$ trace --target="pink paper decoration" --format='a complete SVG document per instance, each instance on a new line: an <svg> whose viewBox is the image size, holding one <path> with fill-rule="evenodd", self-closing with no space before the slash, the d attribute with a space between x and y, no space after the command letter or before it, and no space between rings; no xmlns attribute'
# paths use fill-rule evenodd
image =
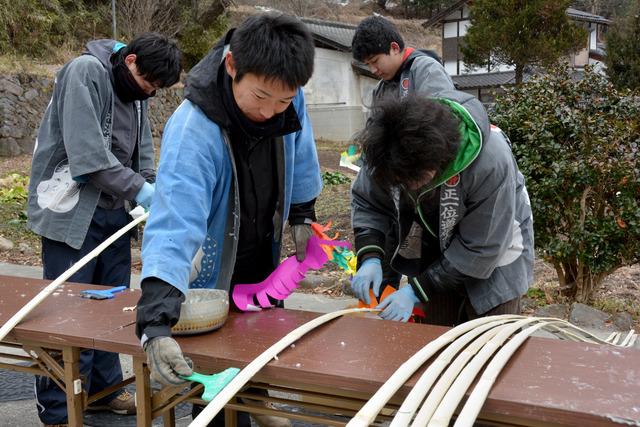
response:
<svg viewBox="0 0 640 427"><path fill-rule="evenodd" d="M350 247L349 243L345 241L322 240L315 236L311 236L307 244L305 261L298 262L295 256L288 257L262 282L255 284L241 284L235 285L232 295L235 304L241 311L258 311L262 308L272 308L268 296L280 300L284 300L298 287L299 283L305 276L309 269L320 269L328 260L328 256L320 245ZM258 302L259 306L254 305L254 296Z"/></svg>

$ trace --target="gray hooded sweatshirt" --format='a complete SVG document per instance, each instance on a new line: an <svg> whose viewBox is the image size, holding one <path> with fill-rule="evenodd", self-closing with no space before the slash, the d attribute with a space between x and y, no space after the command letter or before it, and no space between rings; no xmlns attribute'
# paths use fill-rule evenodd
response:
<svg viewBox="0 0 640 427"><path fill-rule="evenodd" d="M66 64L57 74L52 97L42 120L37 137L33 155L29 189L28 210L28 227L41 236L65 243L76 249L81 248L97 205L107 208L122 208L124 200L133 200L146 180L153 182L155 176L153 143L147 115L147 102L122 103L113 90L110 56L124 45L112 40L98 40L89 43L85 53Z"/></svg>
<svg viewBox="0 0 640 427"><path fill-rule="evenodd" d="M490 127L485 109L477 99L465 93L456 91L442 91L435 99L449 106L461 122L461 143L457 157L433 184L421 189L416 198L410 197L402 188L395 188L391 194L381 189L372 179L366 165L359 173L352 187L352 221L356 236L356 249L359 260L370 251L385 256L385 240L392 230L398 233L398 243L391 260L391 266L395 271L407 275L418 299L427 302L429 293L434 291L434 279L439 279L437 289L454 291L458 285L463 287L475 311L480 315L499 305L522 295L533 281L533 222L530 204L523 177L518 168L505 135L498 128ZM438 215L433 228L427 219L429 212L423 212L421 200L439 189ZM426 265L424 255L426 232L438 241L431 250L439 253L437 260ZM457 271L451 276L446 272L450 265Z"/></svg>

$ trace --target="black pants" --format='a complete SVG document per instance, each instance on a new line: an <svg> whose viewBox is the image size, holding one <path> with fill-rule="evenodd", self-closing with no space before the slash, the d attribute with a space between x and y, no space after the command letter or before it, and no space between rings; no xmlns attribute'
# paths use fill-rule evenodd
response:
<svg viewBox="0 0 640 427"><path fill-rule="evenodd" d="M237 427L251 427L251 422L249 414L245 412L236 412L237 416ZM210 427L225 427L225 422L224 409L219 412L207 426ZM192 408L192 418L194 419L204 410L204 406L194 404Z"/></svg>
<svg viewBox="0 0 640 427"><path fill-rule="evenodd" d="M520 297L511 300L497 306L485 313L476 313L468 298L455 292L447 293L433 293L429 295L430 299L427 303L423 305L426 317L422 323L446 326L456 326L465 322L471 320L486 316L508 314L520 314Z"/></svg>
<svg viewBox="0 0 640 427"><path fill-rule="evenodd" d="M129 217L124 208L112 210L97 208L81 249L75 249L62 242L42 238L43 279L54 280L72 265L129 222ZM131 261L130 236L127 233L67 280L72 282L107 285L111 286L130 285ZM85 350L80 353L80 372L90 395L122 381L122 372L118 354L95 350ZM67 422L66 394L49 377L36 376L35 392L39 418L44 424L61 424ZM108 402L117 395L113 394L96 403Z"/></svg>

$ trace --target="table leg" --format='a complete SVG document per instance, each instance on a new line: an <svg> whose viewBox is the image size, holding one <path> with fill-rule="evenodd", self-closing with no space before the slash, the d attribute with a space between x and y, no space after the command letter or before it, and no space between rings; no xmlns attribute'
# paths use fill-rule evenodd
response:
<svg viewBox="0 0 640 427"><path fill-rule="evenodd" d="M63 347L64 377L65 389L67 401L68 421L69 426L74 427L83 427L83 422L84 394L82 384L80 377L80 349L75 347Z"/></svg>
<svg viewBox="0 0 640 427"><path fill-rule="evenodd" d="M225 407L224 410L225 423L225 427L237 427L237 411L232 409L229 409ZM238 401L235 397L229 401L234 403Z"/></svg>
<svg viewBox="0 0 640 427"><path fill-rule="evenodd" d="M152 393L150 381L150 372L146 364L144 359L133 357L133 367L136 380L136 414L137 418L136 423L137 427L151 427L152 421L152 410L151 403Z"/></svg>
<svg viewBox="0 0 640 427"><path fill-rule="evenodd" d="M166 427L175 427L175 422L176 418L175 417L175 410L176 409L172 408L163 413L163 426Z"/></svg>

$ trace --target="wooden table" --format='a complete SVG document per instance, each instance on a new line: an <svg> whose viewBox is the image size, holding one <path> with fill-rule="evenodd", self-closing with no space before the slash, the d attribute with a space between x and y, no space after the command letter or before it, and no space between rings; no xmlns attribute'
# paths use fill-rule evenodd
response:
<svg viewBox="0 0 640 427"><path fill-rule="evenodd" d="M640 424L640 351L534 337L529 339L516 353L500 375L492 390L479 418L484 424L528 426L593 426L620 425L614 420L631 420ZM325 325L305 336L293 347L286 350L259 372L253 382L259 387L302 395L303 405L314 411L352 416L407 358L448 329L429 325L405 324L360 317L343 317ZM224 327L217 331L202 335L177 338L186 356L190 356L200 371L207 373L217 372L231 366L242 368L263 351L296 327L319 315L315 313L279 309L273 309L255 313L232 313ZM169 390L152 396L148 384L138 380L136 384L139 398L138 426L149 426L152 418L185 399ZM134 368L138 377L148 378L143 356L133 336L133 326L98 337L95 346L134 355ZM392 401L389 410L398 406L413 386L422 369L402 387ZM338 420L290 414L292 418L301 419L327 425L344 425L344 420ZM226 411L242 409L262 413L270 411L233 401ZM253 395L253 399L264 400L264 396ZM270 399L280 403L284 399ZM239 396L251 397L246 393Z"/></svg>
<svg viewBox="0 0 640 427"><path fill-rule="evenodd" d="M640 423L640 351L531 337L515 354L498 378L479 417L482 424L524 426L602 426ZM252 383L255 387L293 393L303 399L294 405L305 407L319 415L283 414L292 418L304 419L326 425L345 425L344 418L335 418L335 414L351 417L364 403L408 357L448 329L435 326L397 323L362 317L344 317L324 325L307 335L260 371ZM90 285L65 285L57 295L49 297L5 338L29 351L36 351L37 361L45 366L39 373L56 373L67 393L70 425L80 427L87 399L79 392L78 357L81 348L91 348L133 355L138 408L137 419L138 426L149 426L155 416L164 415L165 425L173 425L173 407L201 391L200 386L186 393L181 388L169 387L152 392L144 354L135 335L135 313L121 311L124 306L132 306L138 301L139 291L124 292L112 300L97 301L79 298L78 291ZM213 373L231 366L242 368L270 346L296 327L318 316L314 313L280 309L273 309L255 313L232 313L222 329L207 334L177 338L185 354L193 359L200 373ZM46 281L0 276L0 321L5 321L45 285ZM420 371L401 388L382 417L388 416L414 386ZM233 400L224 409L229 414L241 409L256 413L268 413L273 410ZM56 367L45 359L46 349L57 349L63 352L64 365ZM264 400L269 398L244 391L237 396ZM287 399L269 399L278 402Z"/></svg>
<svg viewBox="0 0 640 427"><path fill-rule="evenodd" d="M100 335L107 334L135 323L135 312L125 312L121 309L126 306L135 306L139 297L139 292L123 291L113 299L105 300L93 300L80 297L80 291L84 289L104 289L108 287L83 284L66 283L58 288L39 305L5 337L1 345L25 350L31 357L17 356L12 352L0 352L0 356L14 361L0 364L0 368L16 370L50 377L64 390L67 396L68 422L70 426L82 426L82 413L87 405L115 391L133 380L129 380L91 396L87 396L83 390L79 370L79 358L81 349L95 349L94 339ZM50 282L48 281L0 275L0 323L4 323ZM25 361L31 363L27 366L14 364Z"/></svg>

